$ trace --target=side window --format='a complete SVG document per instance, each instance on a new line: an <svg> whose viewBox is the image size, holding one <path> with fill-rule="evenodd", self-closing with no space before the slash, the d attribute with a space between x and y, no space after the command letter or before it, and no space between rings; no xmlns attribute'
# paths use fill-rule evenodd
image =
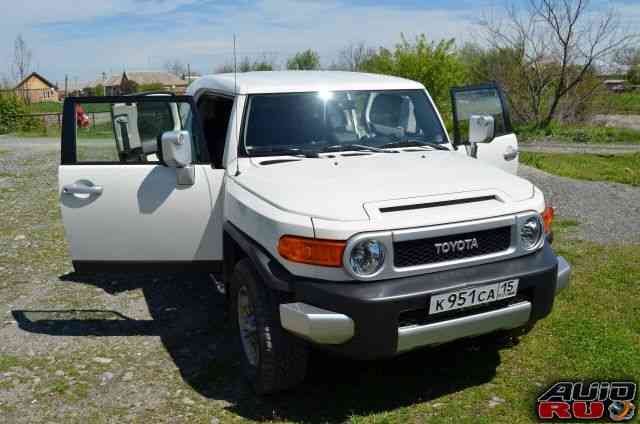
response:
<svg viewBox="0 0 640 424"><path fill-rule="evenodd" d="M159 163L158 146L159 138L163 132L190 128L183 125L190 111L190 104L171 101L146 101L138 100L104 103L75 103L75 129L76 163L128 163L132 164L149 163ZM194 149L196 159L199 149Z"/></svg>
<svg viewBox="0 0 640 424"><path fill-rule="evenodd" d="M491 115L494 119L496 137L511 133L512 131L507 110L504 104L500 89L495 85L489 84L485 86L456 88L452 89L451 93L454 112L454 131L455 139L457 144L468 144L469 124L469 120L472 115Z"/></svg>

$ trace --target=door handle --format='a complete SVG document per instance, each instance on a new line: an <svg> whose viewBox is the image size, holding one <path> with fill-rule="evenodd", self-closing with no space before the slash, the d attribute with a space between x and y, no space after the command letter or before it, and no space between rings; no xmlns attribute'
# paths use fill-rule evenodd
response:
<svg viewBox="0 0 640 424"><path fill-rule="evenodd" d="M506 161L510 161L515 159L516 158L517 158L519 152L518 149L509 146L506 150L503 156Z"/></svg>
<svg viewBox="0 0 640 424"><path fill-rule="evenodd" d="M98 195L102 194L103 190L103 186L90 186L82 184L75 183L73 184L65 185L62 190L64 194L79 194Z"/></svg>

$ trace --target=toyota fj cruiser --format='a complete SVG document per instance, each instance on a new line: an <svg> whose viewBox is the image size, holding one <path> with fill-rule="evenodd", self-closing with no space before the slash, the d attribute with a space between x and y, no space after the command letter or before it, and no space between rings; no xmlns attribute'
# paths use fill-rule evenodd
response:
<svg viewBox="0 0 640 424"><path fill-rule="evenodd" d="M529 182L516 176L518 150L503 95L496 84L452 89L452 139L424 85L413 81L380 75L334 72L260 72L206 76L191 84L186 95L159 93L131 96L69 98L65 100L59 185L62 216L76 271L204 271L227 297L231 324L236 329L247 376L259 393L279 391L303 380L309 349L315 345L356 358L378 358L481 334L528 328L551 312L555 295L569 283L570 265L550 247L552 210L546 206L542 192ZM77 125L77 104L89 111L89 125Z"/></svg>

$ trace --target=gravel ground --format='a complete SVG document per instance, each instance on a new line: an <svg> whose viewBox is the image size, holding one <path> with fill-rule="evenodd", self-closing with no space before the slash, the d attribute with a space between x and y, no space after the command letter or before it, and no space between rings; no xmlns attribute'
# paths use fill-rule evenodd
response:
<svg viewBox="0 0 640 424"><path fill-rule="evenodd" d="M528 166L520 165L519 175L531 181L543 191L548 202L555 207L558 216L565 219L575 220L579 224L575 233L575 237L585 240L606 243L614 241L640 243L640 220L636 219L640 216L640 188L617 183L583 181L552 175Z"/></svg>
<svg viewBox="0 0 640 424"><path fill-rule="evenodd" d="M608 115L595 115L592 119L592 123L599 125L604 125L610 127L627 128L636 130L640 130L640 115L634 115L630 114L626 115L618 115L610 114Z"/></svg>
<svg viewBox="0 0 640 424"><path fill-rule="evenodd" d="M473 378L435 383L425 362L439 364L437 375L480 375L489 380L493 374L477 369L478 364L463 361L465 355L490 354L447 346L429 353L419 352L373 365L321 356L316 357L308 381L293 393L280 397L256 398L239 376L238 354L231 334L226 329L223 300L203 276L195 275L79 275L72 270L59 214L57 192L58 143L54 140L0 138L0 342L0 423L73 422L200 422L207 423L275 420L315 422L343 422L355 414L367 414L400 408L464 390L467 385L480 384ZM522 175L538 184L557 207L560 216L580 221L581 237L605 241L613 240L639 241L639 223L630 218L639 216L640 191L616 184L571 181L522 166ZM358 391L366 390L373 395L355 399L350 389L357 380ZM400 384L412 390L387 390Z"/></svg>

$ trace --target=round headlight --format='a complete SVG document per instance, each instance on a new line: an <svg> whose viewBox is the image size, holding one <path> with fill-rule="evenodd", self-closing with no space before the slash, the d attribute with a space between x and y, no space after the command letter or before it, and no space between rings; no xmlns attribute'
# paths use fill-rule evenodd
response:
<svg viewBox="0 0 640 424"><path fill-rule="evenodd" d="M382 268L385 258L385 250L383 244L376 240L364 240L357 243L351 250L349 258L349 264L354 273L363 276L369 276L374 274Z"/></svg>
<svg viewBox="0 0 640 424"><path fill-rule="evenodd" d="M523 248L527 250L531 250L537 246L542 236L543 232L543 227L541 223L539 218L535 217L529 217L524 223L521 228L520 233L520 237Z"/></svg>

